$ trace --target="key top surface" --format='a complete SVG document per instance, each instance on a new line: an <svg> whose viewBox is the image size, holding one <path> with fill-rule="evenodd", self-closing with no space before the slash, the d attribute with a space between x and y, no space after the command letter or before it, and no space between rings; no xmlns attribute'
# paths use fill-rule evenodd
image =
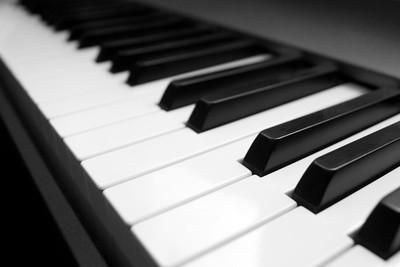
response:
<svg viewBox="0 0 400 267"><path fill-rule="evenodd" d="M118 72L126 70L137 61L155 58L160 58L172 55L190 52L194 52L201 49L204 49L237 40L238 39L230 34L216 32L209 35L192 37L184 40L172 41L165 43L158 44L142 47L120 51L114 59L113 57L113 65L110 72Z"/></svg>
<svg viewBox="0 0 400 267"><path fill-rule="evenodd" d="M116 56L118 52L123 50L127 48L136 48L156 44L163 42L185 38L198 36L202 36L213 32L212 30L206 27L196 27L198 28L186 29L177 29L167 30L160 33L156 33L148 36L140 37L127 38L119 40L105 42L100 44L101 48L99 53L96 59L97 62L101 62L112 59Z"/></svg>
<svg viewBox="0 0 400 267"><path fill-rule="evenodd" d="M266 86L258 86L251 90L245 86L226 91L228 93L218 92L205 96L198 101L187 123L188 126L197 132L203 132L238 119L249 116L262 111L285 103L335 86L339 84L343 83L343 79L336 72L335 68L330 66L323 66L313 69L309 69L307 74L307 70L292 79L285 80L279 83Z"/></svg>
<svg viewBox="0 0 400 267"><path fill-rule="evenodd" d="M269 52L247 41L239 41L213 47L212 48L202 49L192 52L181 53L160 58L149 59L137 62L132 65L130 69L130 75L127 82L132 85L150 81L168 76L177 75L177 74L226 62L258 55L269 54Z"/></svg>
<svg viewBox="0 0 400 267"><path fill-rule="evenodd" d="M308 63L296 59L297 55L289 56L275 56L271 54L267 61L261 62L247 66L226 71L222 71L205 75L172 81L167 88L162 97L159 104L164 110L170 110L194 103L204 96L211 93L229 91L233 88L243 86L259 86L276 83L282 80L286 79L311 67Z"/></svg>
<svg viewBox="0 0 400 267"><path fill-rule="evenodd" d="M252 176L180 207L133 226L132 230L144 245L162 266L175 266L220 244L254 227L258 224L264 223L295 207L295 202L285 195L275 194L274 189L269 187L268 183L256 177Z"/></svg>
<svg viewBox="0 0 400 267"><path fill-rule="evenodd" d="M375 180L387 172L399 165L400 152L400 123L396 123L327 154L313 161L294 190L292 197L301 205L303 205L316 213L337 202L358 189Z"/></svg>
<svg viewBox="0 0 400 267"><path fill-rule="evenodd" d="M373 91L354 99L297 119L265 130L260 133L248 151L243 161L244 165L260 176L264 175L288 164L299 158L314 152L314 151L337 141L393 115L400 111L398 103L398 97L400 93L397 89L384 89Z"/></svg>
<svg viewBox="0 0 400 267"><path fill-rule="evenodd" d="M381 200L369 216L366 221L355 236L355 241L360 244L369 249L384 259L387 259L400 250L400 187L399 187Z"/></svg>

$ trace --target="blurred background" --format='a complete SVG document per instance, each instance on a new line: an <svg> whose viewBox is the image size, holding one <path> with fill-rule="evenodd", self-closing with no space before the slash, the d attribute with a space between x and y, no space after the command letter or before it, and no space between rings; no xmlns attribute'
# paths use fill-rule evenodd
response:
<svg viewBox="0 0 400 267"><path fill-rule="evenodd" d="M304 0L300 1L288 0L200 0L171 0L167 1L159 0L142 0L142 2L152 3L198 17L273 39L296 45L302 48L328 55L400 77L400 36L399 32L400 24L400 1L392 0L369 0L365 1L353 0L337 0L333 1L321 0Z"/></svg>

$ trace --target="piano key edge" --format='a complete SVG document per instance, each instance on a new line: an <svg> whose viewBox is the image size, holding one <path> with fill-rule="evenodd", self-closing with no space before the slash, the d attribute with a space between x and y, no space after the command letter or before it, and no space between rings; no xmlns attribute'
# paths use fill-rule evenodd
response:
<svg viewBox="0 0 400 267"><path fill-rule="evenodd" d="M48 172L50 183L61 189L59 193L64 195L68 206L72 208L77 218L76 223L81 225L81 231L86 233L88 246L81 253L83 258L91 254L97 263L105 262L111 266L119 266L123 267L134 266L158 266L141 244L131 232L128 226L124 224L120 217L108 202L102 193L87 174L56 132L27 94L12 72L8 68L2 58L0 58L0 103L5 103L0 106L0 114L11 130L19 124L22 129L14 129L11 133L15 142L23 147L25 157L28 165L33 166L33 171L41 172L36 161L42 161ZM58 206L58 213L51 214L60 220L67 215ZM72 233L69 227L67 235L75 239L76 232ZM69 244L77 248L81 247L83 241L79 240L79 244ZM26 139L20 141L18 137L24 135ZM33 151L29 158L28 151L29 147ZM38 180L43 180L42 173ZM46 182L45 187L50 187ZM55 204L51 202L50 207ZM53 191L52 195L57 193Z"/></svg>

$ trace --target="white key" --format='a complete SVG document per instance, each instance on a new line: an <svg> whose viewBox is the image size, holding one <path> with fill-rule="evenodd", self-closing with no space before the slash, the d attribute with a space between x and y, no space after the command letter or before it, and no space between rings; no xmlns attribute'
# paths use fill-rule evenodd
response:
<svg viewBox="0 0 400 267"><path fill-rule="evenodd" d="M254 135L241 141L233 143L210 152L176 164L133 180L111 187L103 192L105 195L126 223L133 224L148 218L199 197L242 179L251 175L251 171L237 161L245 152L254 139ZM110 184L97 184L101 188L107 188Z"/></svg>
<svg viewBox="0 0 400 267"><path fill-rule="evenodd" d="M65 139L65 142L79 160L84 160L97 155L114 150L118 148L145 140L180 129L185 127L184 123L188 118L194 106L189 106L184 108L179 109L169 112L161 111L119 123L114 124L87 132L79 135L75 135ZM148 107L153 107L155 111L155 105Z"/></svg>
<svg viewBox="0 0 400 267"><path fill-rule="evenodd" d="M356 245L341 255L334 259L325 266L330 267L345 267L352 266L373 267L381 267L385 266L385 261L363 247Z"/></svg>
<svg viewBox="0 0 400 267"><path fill-rule="evenodd" d="M149 87L149 91L143 90L131 90L127 89L123 90L118 90L118 87L114 92L111 90L95 92L97 93L92 92L72 98L69 98L64 101L58 101L47 104L39 105L40 109L48 119L54 119L63 116L68 116L75 113L79 118L78 112L89 110L98 107L109 105L115 103L115 106L110 107L111 112L113 108L119 106L119 101L123 102L124 101L131 100L132 106L138 102L142 105L146 104L151 105L155 105L155 95L158 95L159 88L155 88ZM114 114L113 111L110 115Z"/></svg>
<svg viewBox="0 0 400 267"><path fill-rule="evenodd" d="M317 220L314 214L303 208L299 207L276 219L215 250L210 253L203 256L184 266L191 267L215 267L246 266L259 267L272 266L276 267L309 266L315 266L323 261L323 259L331 258L348 248L352 245L352 240ZM180 235L175 237L179 239Z"/></svg>
<svg viewBox="0 0 400 267"><path fill-rule="evenodd" d="M0 3L0 23L2 26L0 30L0 53L1 53L3 49L2 49L8 39L16 30L17 21L15 20L14 7L7 2L3 1L1 2Z"/></svg>
<svg viewBox="0 0 400 267"><path fill-rule="evenodd" d="M286 195L276 194L266 181L254 176L252 176L192 202L188 204L133 226L132 230L146 248L161 266L175 266L183 262L225 242L255 227L260 224L273 219L283 213L295 207L295 202Z"/></svg>
<svg viewBox="0 0 400 267"><path fill-rule="evenodd" d="M387 260L384 260L363 247L358 245L351 248L350 249L327 264L326 267L347 267L351 266L374 267L391 267L400 266L400 253L395 254Z"/></svg>
<svg viewBox="0 0 400 267"><path fill-rule="evenodd" d="M149 90L140 90L121 92L121 94L115 93L114 95L125 95L125 99L112 103L110 103L95 107L75 113L54 118L49 120L60 136L65 137L77 134L121 121L155 112L161 112L161 109L153 101L158 97L158 88L154 88L156 90L151 90L153 88L148 88ZM90 99L91 95L88 96Z"/></svg>
<svg viewBox="0 0 400 267"><path fill-rule="evenodd" d="M194 156L211 150L215 148L234 141L254 134L263 129L304 115L358 96L365 91L362 89L358 89L345 86L338 86L338 87L321 92L263 112L217 128L200 134L198 134L187 128L165 135L92 158L82 162L83 167L87 171L94 181L109 181L106 183L113 184L128 180Z"/></svg>
<svg viewBox="0 0 400 267"><path fill-rule="evenodd" d="M48 83L42 81L38 83L30 82L23 82L24 87L35 88L41 88L44 90L27 92L37 104L45 108L45 110L50 109L56 110L52 106L60 102L62 106L58 109L65 108L65 101L71 98L81 99L88 95L92 96L92 99L97 99L95 95L104 95L104 93L111 95L114 93L117 97L120 91L128 91L129 87L121 81L111 81L101 82L101 79L91 79L98 82L95 84L86 84L81 82L77 79L71 78L68 83L59 84L60 80L56 79L51 81ZM65 111L56 111L55 115L69 113L80 109L78 106L77 108ZM101 73L102 76L107 76L107 73ZM52 113L49 114L53 117ZM88 80L88 77L84 78ZM48 109L47 106L51 106Z"/></svg>
<svg viewBox="0 0 400 267"><path fill-rule="evenodd" d="M51 58L47 60L42 58L41 51L31 47L30 51L22 51L16 48L4 48L3 57L7 64L18 77L21 83L30 95L34 101L38 103L48 101L53 101L76 94L81 94L86 91L100 91L105 90L114 91L118 88L124 88L125 90L129 87L120 81L121 76L109 75L98 67L101 66L89 61L86 57L71 56L71 53L81 54L75 50L68 53L62 50L58 52L64 58L68 58L72 57L74 64L71 65L71 60L62 59L58 60ZM35 60L29 60L26 58L28 54L36 56ZM17 56L24 57L19 60ZM43 43L48 40L42 40Z"/></svg>

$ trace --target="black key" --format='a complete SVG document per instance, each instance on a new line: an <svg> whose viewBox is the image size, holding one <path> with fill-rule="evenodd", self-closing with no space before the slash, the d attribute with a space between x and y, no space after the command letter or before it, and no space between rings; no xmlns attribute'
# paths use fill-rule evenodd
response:
<svg viewBox="0 0 400 267"><path fill-rule="evenodd" d="M130 75L128 79L128 84L132 85L167 77L203 68L256 55L269 53L265 48L246 41L242 41L240 42L232 42L226 45L221 45L214 47L205 49L201 49L197 51L178 54L161 58L150 59L137 62L130 68Z"/></svg>
<svg viewBox="0 0 400 267"><path fill-rule="evenodd" d="M61 4L55 2L50 5L41 6L40 8L36 10L42 17L44 19L50 23L54 23L56 21L60 20L61 17L65 18L67 16L71 16L77 14L91 14L96 12L118 8L122 6L121 2L112 3L108 2L108 3L100 1L94 5L91 3L81 3L77 2L65 3Z"/></svg>
<svg viewBox="0 0 400 267"><path fill-rule="evenodd" d="M209 27L199 27L195 28L191 28L173 29L150 35L142 37L136 37L123 39L115 41L111 41L101 44L100 52L96 60L98 62L102 62L108 60L110 60L116 56L118 52L127 49L131 49L138 48L146 46L154 45L160 43L167 42L171 40L176 40L193 37L195 36L200 37L213 32Z"/></svg>
<svg viewBox="0 0 400 267"><path fill-rule="evenodd" d="M170 18L160 21L154 21L150 23L137 25L126 25L93 31L87 34L83 35L79 42L79 47L82 48L93 46L105 41L116 40L120 38L124 38L136 36L143 36L147 35L154 34L154 32L159 32L173 28L185 27L192 26L192 23L181 18L177 18Z"/></svg>
<svg viewBox="0 0 400 267"><path fill-rule="evenodd" d="M226 43L237 40L237 37L233 37L232 35L225 33L213 33L213 34L200 37L194 37L187 39L182 40L172 41L165 43L158 44L151 46L147 46L135 49L125 50L118 53L116 57L112 60L114 64L112 65L111 72L117 72L127 70L131 65L137 61L141 60L145 60L149 58L159 58L171 55L178 53L182 54L183 53L196 51L200 49L204 49L209 47L213 47L220 44Z"/></svg>
<svg viewBox="0 0 400 267"><path fill-rule="evenodd" d="M260 176L263 176L327 146L334 143L400 112L400 105L399 100L400 90L394 89L380 89L366 94L351 100L270 128L259 133L243 160L243 164L247 167L254 173Z"/></svg>
<svg viewBox="0 0 400 267"><path fill-rule="evenodd" d="M260 87L244 86L210 95L205 96L198 101L186 125L197 132L202 132L216 127L245 117L305 96L315 93L342 83L344 79L337 72L335 67L329 65L307 69L296 77L274 84Z"/></svg>
<svg viewBox="0 0 400 267"><path fill-rule="evenodd" d="M139 15L134 15L128 14L130 15L111 19L92 22L82 24L71 29L70 28L70 33L69 40L75 40L80 39L84 35L90 33L90 32L108 28L113 27L125 25L136 25L151 22L155 20L159 20L168 18L169 16L165 14L157 12L143 13Z"/></svg>
<svg viewBox="0 0 400 267"><path fill-rule="evenodd" d="M159 106L165 110L170 110L182 107L194 103L204 96L219 91L224 91L229 90L234 87L248 86L251 84L256 84L260 86L276 83L289 78L313 66L313 65L300 59L296 59L299 55L292 55L288 56L281 56L273 57L269 60L249 65L202 75L172 81L165 91L160 101Z"/></svg>
<svg viewBox="0 0 400 267"><path fill-rule="evenodd" d="M90 12L85 12L77 14L73 12L70 15L68 14L57 19L58 20L50 23L54 24L54 28L57 30L63 30L75 27L75 26L92 21L100 21L106 19L115 18L127 14L127 15L131 14L136 15L141 13L139 12L148 12L149 8L143 8L133 7L127 6L129 7L121 7L113 8Z"/></svg>
<svg viewBox="0 0 400 267"><path fill-rule="evenodd" d="M396 253L400 251L400 187L382 199L374 209L360 229L355 235L354 238L355 242L365 247L379 256L386 260Z"/></svg>
<svg viewBox="0 0 400 267"><path fill-rule="evenodd" d="M399 165L400 161L400 122L398 122L356 141L331 152L314 160L308 168L297 185L292 195L293 199L303 206L315 213L319 212L372 182Z"/></svg>

